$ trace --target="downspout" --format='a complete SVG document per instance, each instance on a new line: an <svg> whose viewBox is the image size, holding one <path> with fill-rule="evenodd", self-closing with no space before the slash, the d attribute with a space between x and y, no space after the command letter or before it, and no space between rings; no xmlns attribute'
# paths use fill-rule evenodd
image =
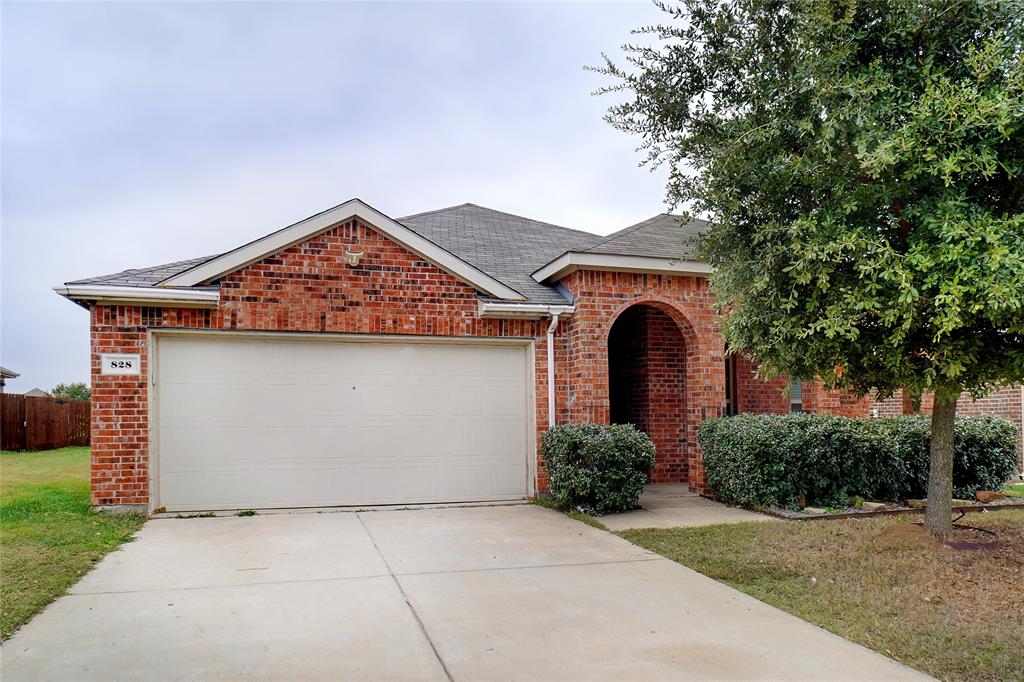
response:
<svg viewBox="0 0 1024 682"><path fill-rule="evenodd" d="M558 312L552 311L551 316L551 321L547 330L547 349L548 399L548 428L553 427L556 423L556 413L555 398L556 398L555 383L554 336L558 326L560 317Z"/></svg>

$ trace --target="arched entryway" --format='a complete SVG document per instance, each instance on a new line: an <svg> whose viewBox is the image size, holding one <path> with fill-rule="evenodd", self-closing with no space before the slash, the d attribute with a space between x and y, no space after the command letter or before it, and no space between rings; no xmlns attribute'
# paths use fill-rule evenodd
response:
<svg viewBox="0 0 1024 682"><path fill-rule="evenodd" d="M611 423L630 423L649 435L657 450L657 461L650 478L653 483L682 483L688 480L686 380L686 339L673 317L659 307L643 303L633 305L623 311L613 323L608 336L609 402Z"/></svg>

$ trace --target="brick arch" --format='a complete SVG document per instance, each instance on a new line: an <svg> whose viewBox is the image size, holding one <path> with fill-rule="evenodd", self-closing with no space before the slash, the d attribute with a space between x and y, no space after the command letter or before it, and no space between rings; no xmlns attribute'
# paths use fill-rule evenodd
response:
<svg viewBox="0 0 1024 682"><path fill-rule="evenodd" d="M697 332L689 319L676 305L671 299L657 296L643 296L626 302L618 306L611 315L604 329L604 337L606 342L614 324L625 311L637 305L646 305L660 310L671 317L681 332L686 343L687 353L691 353L697 348Z"/></svg>
<svg viewBox="0 0 1024 682"><path fill-rule="evenodd" d="M568 422L608 423L611 419L609 393L608 335L615 320L630 306L644 304L661 310L671 317L684 336L687 381L685 410L680 413L686 427L687 479L691 489L706 492L706 481L701 454L696 439L696 428L703 420L723 413L725 404L725 370L724 346L719 330L719 319L713 308L714 299L704 278L691 276L593 270L579 270L566 276L560 283L573 295L576 311L564 325L559 369L561 380L561 418Z"/></svg>
<svg viewBox="0 0 1024 682"><path fill-rule="evenodd" d="M629 423L648 434L657 450L655 467L649 475L652 483L689 483L690 438L687 388L692 379L690 358L697 344L694 328L686 316L667 301L644 297L620 306L611 317L604 333L607 355L609 422Z"/></svg>

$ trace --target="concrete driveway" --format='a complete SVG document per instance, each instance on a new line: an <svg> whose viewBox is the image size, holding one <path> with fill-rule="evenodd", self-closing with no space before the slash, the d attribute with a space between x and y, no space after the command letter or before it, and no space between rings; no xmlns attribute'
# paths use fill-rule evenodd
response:
<svg viewBox="0 0 1024 682"><path fill-rule="evenodd" d="M147 522L136 541L113 554L2 646L2 680L197 680L430 679L434 680L559 679L924 679L922 675L618 538L533 505L347 513L278 514L244 518L160 519Z"/></svg>

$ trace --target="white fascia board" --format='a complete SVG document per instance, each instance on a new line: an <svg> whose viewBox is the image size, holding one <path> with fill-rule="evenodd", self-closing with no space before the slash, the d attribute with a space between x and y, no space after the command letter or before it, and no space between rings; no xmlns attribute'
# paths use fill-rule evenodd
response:
<svg viewBox="0 0 1024 682"><path fill-rule="evenodd" d="M510 303L487 301L480 300L478 304L478 313L481 318L489 319L496 318L531 319L541 319L553 316L561 317L571 315L575 309L573 305L554 305L523 303Z"/></svg>
<svg viewBox="0 0 1024 682"><path fill-rule="evenodd" d="M60 285L53 287L54 292L76 302L93 301L98 303L138 305L174 305L186 307L217 307L219 300L219 292L215 290L180 289L149 287L138 287L92 284L84 285Z"/></svg>
<svg viewBox="0 0 1024 682"><path fill-rule="evenodd" d="M207 283L308 239L335 226L356 218L469 285L488 295L507 300L524 300L524 296L451 253L397 222L358 199L352 199L340 205L270 234L162 281L157 287L189 287Z"/></svg>
<svg viewBox="0 0 1024 682"><path fill-rule="evenodd" d="M532 276L537 282L546 283L556 281L576 270L585 269L677 275L707 276L713 273L714 269L706 263L676 259L580 252L567 252L534 272Z"/></svg>

